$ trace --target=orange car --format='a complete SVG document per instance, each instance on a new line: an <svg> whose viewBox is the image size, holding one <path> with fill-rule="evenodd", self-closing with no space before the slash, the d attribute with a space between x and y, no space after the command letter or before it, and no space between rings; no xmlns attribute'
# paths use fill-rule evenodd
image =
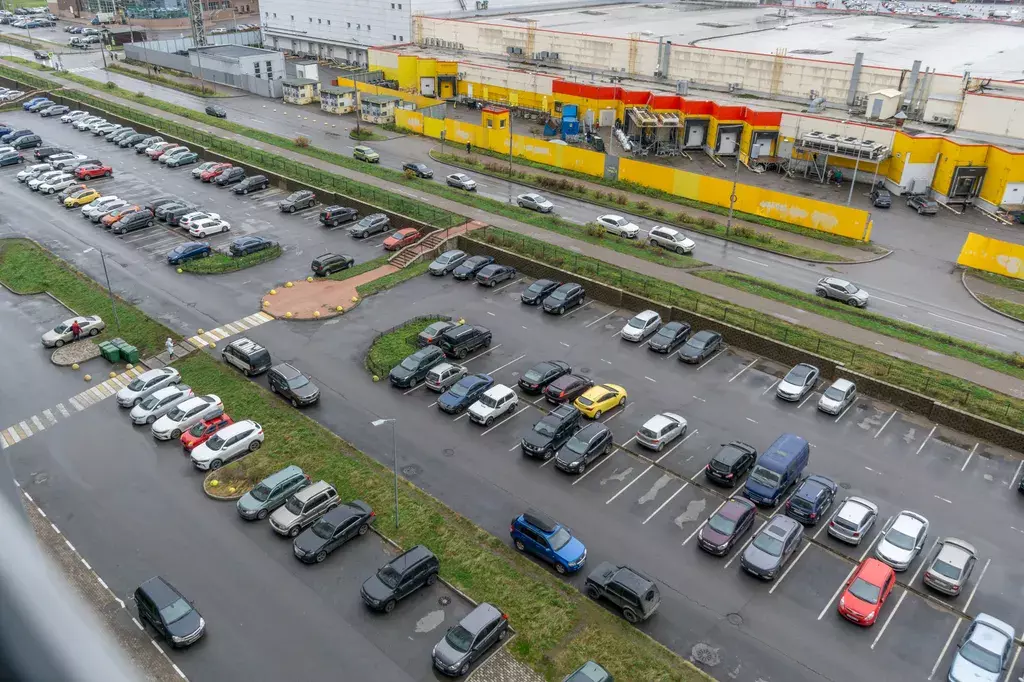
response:
<svg viewBox="0 0 1024 682"><path fill-rule="evenodd" d="M867 558L857 569L848 582L838 605L838 611L845 618L853 623L867 627L875 623L883 605L895 585L896 575L891 567L874 558Z"/></svg>
<svg viewBox="0 0 1024 682"><path fill-rule="evenodd" d="M234 423L232 418L224 412L220 414L200 422L181 435L180 442L186 453L190 453L195 448L204 443L214 434L221 429Z"/></svg>
<svg viewBox="0 0 1024 682"><path fill-rule="evenodd" d="M102 217L100 221L103 226L109 228L123 216L136 211L141 210L142 207L138 205L129 205L115 210Z"/></svg>
<svg viewBox="0 0 1024 682"><path fill-rule="evenodd" d="M406 228L396 232L391 235L382 243L385 250L397 250L414 243L419 240L421 235L417 229L413 228Z"/></svg>

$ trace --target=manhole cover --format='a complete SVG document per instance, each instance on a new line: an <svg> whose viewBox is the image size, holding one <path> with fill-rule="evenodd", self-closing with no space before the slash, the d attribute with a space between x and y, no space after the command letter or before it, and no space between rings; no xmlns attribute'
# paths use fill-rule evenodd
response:
<svg viewBox="0 0 1024 682"><path fill-rule="evenodd" d="M413 477L417 476L422 473L422 468L417 465L407 465L401 469L403 474L408 477Z"/></svg>
<svg viewBox="0 0 1024 682"><path fill-rule="evenodd" d="M443 450L443 455L446 457L451 457L455 454L454 450L450 448L447 448Z"/></svg>
<svg viewBox="0 0 1024 682"><path fill-rule="evenodd" d="M742 625L743 619L741 615L737 613L729 613L727 617L728 622L736 626Z"/></svg>
<svg viewBox="0 0 1024 682"><path fill-rule="evenodd" d="M691 649L691 660L709 667L713 667L719 664L721 660L718 649L703 643L698 643Z"/></svg>
<svg viewBox="0 0 1024 682"><path fill-rule="evenodd" d="M443 607L449 605L451 602L451 598L448 596L441 596L438 600L438 604Z"/></svg>
<svg viewBox="0 0 1024 682"><path fill-rule="evenodd" d="M588 374L591 372L591 368L587 367L581 367L579 371L583 374Z"/></svg>
<svg viewBox="0 0 1024 682"><path fill-rule="evenodd" d="M846 482L841 482L840 481L839 486L845 490L847 490L851 488L851 484Z"/></svg>

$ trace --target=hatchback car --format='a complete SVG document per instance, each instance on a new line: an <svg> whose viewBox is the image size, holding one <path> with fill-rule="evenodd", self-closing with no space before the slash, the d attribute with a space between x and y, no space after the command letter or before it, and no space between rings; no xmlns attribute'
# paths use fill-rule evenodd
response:
<svg viewBox="0 0 1024 682"><path fill-rule="evenodd" d="M347 228L346 233L350 236L354 238L364 239L371 235L382 233L390 229L391 225L390 218L386 215L382 213L375 213L364 217L354 226Z"/></svg>
<svg viewBox="0 0 1024 682"><path fill-rule="evenodd" d="M488 427L497 419L514 410L518 405L518 395L510 388L502 384L496 384L484 392L477 401L472 404L468 409L470 420Z"/></svg>
<svg viewBox="0 0 1024 682"><path fill-rule="evenodd" d="M593 380L586 376L575 374L567 374L554 380L543 389L544 396L547 401L555 404L572 403L578 397L591 388L594 384Z"/></svg>
<svg viewBox="0 0 1024 682"><path fill-rule="evenodd" d="M667 412L653 416L645 422L636 433L637 442L648 448L659 452L668 444L680 437L685 436L687 429L687 420L678 414Z"/></svg>
<svg viewBox="0 0 1024 682"><path fill-rule="evenodd" d="M923 582L930 587L947 595L955 597L961 593L967 582L977 562L977 553L973 545L957 538L947 537L939 542L937 553L929 566L923 573Z"/></svg>
<svg viewBox="0 0 1024 682"><path fill-rule="evenodd" d="M911 511L903 510L885 528L875 548L874 553L877 558L893 567L897 571L906 571L923 548L928 533L929 523L927 519L921 515Z"/></svg>
<svg viewBox="0 0 1024 682"><path fill-rule="evenodd" d="M277 242L259 236L252 235L233 239L228 248L230 254L235 257L243 256L272 248L277 246Z"/></svg>
<svg viewBox="0 0 1024 682"><path fill-rule="evenodd" d="M1008 664L1014 647L1015 631L1011 625L985 613L980 613L976 617L958 643L956 652L950 666L947 677L952 682L968 681L973 682L999 682Z"/></svg>
<svg viewBox="0 0 1024 682"><path fill-rule="evenodd" d="M795 402L800 400L814 389L820 373L817 367L806 363L799 363L792 368L778 384L776 390L776 396L786 401Z"/></svg>
<svg viewBox="0 0 1024 682"><path fill-rule="evenodd" d="M854 495L845 499L829 521L828 534L848 544L858 545L870 531L878 517L878 506L866 499Z"/></svg>
<svg viewBox="0 0 1024 682"><path fill-rule="evenodd" d="M177 265L191 260L205 258L211 256L212 250L208 242L186 242L177 246L167 253L167 260L170 265Z"/></svg>
<svg viewBox="0 0 1024 682"><path fill-rule="evenodd" d="M421 234L416 228L405 228L395 232L385 239L382 245L385 250L390 251L396 251L411 245L420 240Z"/></svg>
<svg viewBox="0 0 1024 682"><path fill-rule="evenodd" d="M352 539L366 534L376 515L369 504L360 499L331 508L309 528L296 537L293 542L293 554L304 563L322 563L328 555Z"/></svg>
<svg viewBox="0 0 1024 682"><path fill-rule="evenodd" d="M583 305L586 296L584 288L579 283L566 283L559 286L542 300L542 308L544 312L559 315L564 314L566 310L572 307Z"/></svg>
<svg viewBox="0 0 1024 682"><path fill-rule="evenodd" d="M70 174L62 173L54 177L50 178L44 182L40 183L37 189L42 194L51 195L77 183L75 178Z"/></svg>
<svg viewBox="0 0 1024 682"><path fill-rule="evenodd" d="M215 415L223 412L223 404L218 396L212 394L204 396L195 397L178 404L170 411L155 422L152 426L152 436L159 440L178 440L182 434L196 424Z"/></svg>
<svg viewBox="0 0 1024 682"><path fill-rule="evenodd" d="M631 239L636 239L641 229L636 225L622 216L607 214L598 217L595 222L609 233L614 235Z"/></svg>
<svg viewBox="0 0 1024 682"><path fill-rule="evenodd" d="M613 447L613 435L608 427L600 423L593 423L585 426L570 437L563 447L556 452L554 463L556 468L568 473L580 475L586 472L588 465L611 451Z"/></svg>
<svg viewBox="0 0 1024 682"><path fill-rule="evenodd" d="M892 591L896 581L896 575L891 567L873 558L866 558L847 582L843 593L837 605L838 612L846 619L856 624L867 627L875 623L886 600Z"/></svg>
<svg viewBox="0 0 1024 682"><path fill-rule="evenodd" d="M99 192L94 189L86 189L75 193L63 201L66 208L71 208L85 206L101 196Z"/></svg>
<svg viewBox="0 0 1024 682"><path fill-rule="evenodd" d="M839 486L829 478L819 475L809 475L801 483L797 489L785 503L785 514L807 525L815 525L826 513L834 502Z"/></svg>
<svg viewBox="0 0 1024 682"><path fill-rule="evenodd" d="M494 263L495 259L490 256L483 256L479 255L470 257L464 260L452 270L452 274L455 279L463 281L467 280L474 279L478 272L488 265Z"/></svg>
<svg viewBox="0 0 1024 682"><path fill-rule="evenodd" d="M668 354L672 353L689 338L691 331L691 326L689 323L674 321L666 324L659 329L651 338L647 346L649 350L660 353Z"/></svg>
<svg viewBox="0 0 1024 682"><path fill-rule="evenodd" d="M312 260L311 269L314 275L323 277L338 272L345 270L354 265L354 258L344 254L325 253Z"/></svg>
<svg viewBox="0 0 1024 682"><path fill-rule="evenodd" d="M517 202L518 206L543 213L548 213L552 212L554 207L552 203L541 195L534 193L528 193L517 196Z"/></svg>
<svg viewBox="0 0 1024 682"><path fill-rule="evenodd" d="M192 603L188 600L172 585L161 577L157 576L146 581L136 589L133 596L141 621L148 623L174 648L186 647L198 641L205 633L206 623Z"/></svg>
<svg viewBox="0 0 1024 682"><path fill-rule="evenodd" d="M658 331L661 325L661 318L660 314L652 310L647 310L638 314L629 320L620 331L620 337L628 341L639 342Z"/></svg>
<svg viewBox="0 0 1024 682"><path fill-rule="evenodd" d="M419 382L425 378L427 372L434 366L444 360L444 353L439 347L430 345L408 356L398 365L390 370L389 379L392 385L402 388L414 388Z"/></svg>
<svg viewBox="0 0 1024 682"><path fill-rule="evenodd" d="M460 414L480 399L482 395L494 385L494 379L487 374L475 374L460 378L438 398L437 405L440 410L450 414ZM465 372L465 368L448 365L448 363L443 363L431 370L432 373L445 366L452 367L451 372L457 375L460 372Z"/></svg>
<svg viewBox="0 0 1024 682"><path fill-rule="evenodd" d="M611 384L601 384L593 386L577 398L573 403L582 414L591 419L598 419L606 412L617 407L624 406L627 399L627 392L622 386Z"/></svg>
<svg viewBox="0 0 1024 682"><path fill-rule="evenodd" d="M127 214L122 215L118 220L111 225L111 232L114 234L124 234L134 231L147 228L153 225L153 216L146 208L142 210Z"/></svg>
<svg viewBox="0 0 1024 682"><path fill-rule="evenodd" d="M447 676L462 676L468 674L473 662L484 656L490 649L507 637L509 627L507 615L491 604L485 602L478 605L455 626L449 629L444 638L432 649L432 659L435 668Z"/></svg>
<svg viewBox="0 0 1024 682"><path fill-rule="evenodd" d="M689 338L678 352L678 361L690 364L699 364L723 348L723 339L719 333L707 330L701 330Z"/></svg>
<svg viewBox="0 0 1024 682"><path fill-rule="evenodd" d="M139 425L153 423L180 403L194 397L194 391L187 385L180 384L162 388L152 393L132 408L129 415L133 423Z"/></svg>
<svg viewBox="0 0 1024 682"><path fill-rule="evenodd" d="M398 601L407 597L421 587L435 585L440 568L440 562L429 549L422 545L417 545L391 560L363 583L360 594L364 602L372 609L389 613L393 611Z"/></svg>
<svg viewBox="0 0 1024 682"><path fill-rule="evenodd" d="M688 254L692 253L695 247L695 242L680 231L672 228L661 226L656 226L651 229L648 234L648 239L650 244L660 246L668 250L681 254Z"/></svg>
<svg viewBox="0 0 1024 682"><path fill-rule="evenodd" d="M817 296L836 300L856 307L863 308L868 304L870 294L848 281L833 277L824 277L818 281L815 290Z"/></svg>
<svg viewBox="0 0 1024 682"><path fill-rule="evenodd" d="M158 390L181 382L180 372L172 367L161 367L161 368L149 370L137 376L125 387L119 390L116 395L117 404L122 407L132 407L139 404L142 400Z"/></svg>
<svg viewBox="0 0 1024 682"><path fill-rule="evenodd" d="M293 366L287 363L282 363L271 368L267 374L270 391L283 397L290 402L293 407L305 406L317 403L320 398L320 391L310 378Z"/></svg>
<svg viewBox="0 0 1024 682"><path fill-rule="evenodd" d="M454 173L456 174L451 174L446 177L446 183L448 186L469 191L476 191L477 187L477 183L464 173Z"/></svg>
<svg viewBox="0 0 1024 682"><path fill-rule="evenodd" d="M5 166L16 165L24 162L24 157L16 151L6 152L0 153L0 167Z"/></svg>
<svg viewBox="0 0 1024 682"><path fill-rule="evenodd" d="M217 105L207 105L204 110L206 114L218 118L226 118L227 112L224 108Z"/></svg>
<svg viewBox="0 0 1024 682"><path fill-rule="evenodd" d="M727 500L707 521L698 532L698 544L701 549L715 556L725 556L740 539L752 528L757 516L756 505L751 501L742 497L734 497Z"/></svg>
<svg viewBox="0 0 1024 682"><path fill-rule="evenodd" d="M803 535L803 525L791 518L779 515L774 517L757 533L752 541L743 552L741 559L741 567L750 574L762 579L772 580L779 574L798 545Z"/></svg>
<svg viewBox="0 0 1024 682"><path fill-rule="evenodd" d="M510 534L514 545L518 551L537 556L553 565L558 573L565 574L578 571L585 563L587 551L582 542L575 537L569 528L540 513L528 511L513 519L510 525Z"/></svg>
<svg viewBox="0 0 1024 682"><path fill-rule="evenodd" d="M66 343L71 343L74 339L72 325L77 321L80 328L80 338L97 335L105 328L105 324L99 316L78 316L64 321L41 336L41 342L44 347L53 347L60 348Z"/></svg>
<svg viewBox="0 0 1024 682"><path fill-rule="evenodd" d="M117 196L109 195L111 196L104 196L81 209L82 217L98 223L99 217L128 204Z"/></svg>
<svg viewBox="0 0 1024 682"><path fill-rule="evenodd" d="M402 167L402 171L409 171L418 177L428 179L433 177L433 171L423 163L413 162L405 162Z"/></svg>
<svg viewBox="0 0 1024 682"><path fill-rule="evenodd" d="M220 215L217 213L193 210L192 212L187 213L180 217L178 225L187 231L191 227L193 223L208 219L219 219Z"/></svg>
<svg viewBox="0 0 1024 682"><path fill-rule="evenodd" d="M344 223L347 223L357 219L359 214L358 210L352 207L336 205L331 205L322 209L319 215L319 222L326 227L336 227Z"/></svg>
<svg viewBox="0 0 1024 682"><path fill-rule="evenodd" d="M551 360L538 363L525 372L518 380L518 384L525 392L533 394L541 393L546 386L557 379L572 372L572 368L567 362L556 360Z"/></svg>
<svg viewBox="0 0 1024 682"><path fill-rule="evenodd" d="M199 161L199 155L193 151L186 151L181 153L176 154L172 157L167 159L165 165L169 168L175 168L185 166Z"/></svg>
<svg viewBox="0 0 1024 682"><path fill-rule="evenodd" d="M869 199L874 207L885 208L890 208L892 200L891 194L888 190L877 188L870 192Z"/></svg>
<svg viewBox="0 0 1024 682"><path fill-rule="evenodd" d="M850 381L846 379L837 379L829 388L824 391L817 405L817 410L833 415L839 415L857 399L857 395L856 386Z"/></svg>
<svg viewBox="0 0 1024 682"><path fill-rule="evenodd" d="M936 215L939 207L937 202L929 198L925 195L910 195L907 199L907 206L917 211L918 215Z"/></svg>
<svg viewBox="0 0 1024 682"><path fill-rule="evenodd" d="M545 279L534 281L520 296L521 302L527 305L540 305L547 296L561 286L561 282Z"/></svg>
<svg viewBox="0 0 1024 682"><path fill-rule="evenodd" d="M379 154L370 147L363 145L353 147L353 156L355 159L365 161L371 163L378 163L380 159Z"/></svg>
<svg viewBox="0 0 1024 682"><path fill-rule="evenodd" d="M300 190L293 193L278 203L279 210L283 212L294 213L295 211L315 206L317 202L315 194L309 190Z"/></svg>
<svg viewBox="0 0 1024 682"><path fill-rule="evenodd" d="M269 524L276 533L294 538L299 535L302 529L314 522L324 514L339 505L337 490L330 484L321 480L299 490L289 497L285 504L273 512L270 516Z"/></svg>
<svg viewBox="0 0 1024 682"><path fill-rule="evenodd" d="M233 419L225 413L222 412L201 421L182 434L179 440L185 452L189 453L223 428L234 423Z"/></svg>
<svg viewBox="0 0 1024 682"><path fill-rule="evenodd" d="M706 479L719 485L733 486L737 484L755 463L758 454L756 449L745 443L738 441L733 441L727 444L723 444L717 453L705 467L704 471Z"/></svg>
<svg viewBox="0 0 1024 682"><path fill-rule="evenodd" d="M283 469L265 478L252 489L244 494L236 503L236 509L242 518L248 520L263 520L272 512L285 503L290 496L309 485L312 480L299 466L289 465Z"/></svg>
<svg viewBox="0 0 1024 682"><path fill-rule="evenodd" d="M588 575L585 584L585 591L588 597L597 600L602 598L609 601L622 611L623 616L627 622L636 623L650 618L656 611L661 603L660 592L654 581L639 571L624 565L617 565L610 562L603 562Z"/></svg>
<svg viewBox="0 0 1024 682"><path fill-rule="evenodd" d="M465 366L447 362L442 362L431 369L427 374L425 381L426 387L438 393L445 393L467 375L467 370Z"/></svg>
<svg viewBox="0 0 1024 682"><path fill-rule="evenodd" d="M438 276L443 276L448 274L461 264L469 256L464 251L456 249L447 251L438 256L428 267L428 271L431 275Z"/></svg>
<svg viewBox="0 0 1024 682"><path fill-rule="evenodd" d="M74 175L78 180L85 180L104 177L110 177L113 172L111 166L101 165L87 165L75 168Z"/></svg>
<svg viewBox="0 0 1024 682"><path fill-rule="evenodd" d="M232 167L234 168L228 169L219 175L214 182L217 185L221 187L232 185L241 182L246 176L245 169L238 167Z"/></svg>

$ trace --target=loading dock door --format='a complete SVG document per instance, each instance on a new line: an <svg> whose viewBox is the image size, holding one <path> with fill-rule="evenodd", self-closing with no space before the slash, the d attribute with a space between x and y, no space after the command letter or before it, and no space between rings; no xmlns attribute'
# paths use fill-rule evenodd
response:
<svg viewBox="0 0 1024 682"><path fill-rule="evenodd" d="M440 86L442 99L449 99L453 97L453 86L452 81L446 80L441 82Z"/></svg>
<svg viewBox="0 0 1024 682"><path fill-rule="evenodd" d="M751 157L756 158L767 157L772 156L772 149L774 141L778 134L774 132L753 132L750 153Z"/></svg>
<svg viewBox="0 0 1024 682"><path fill-rule="evenodd" d="M610 127L614 125L616 118L616 109L602 109L599 114L599 127Z"/></svg>
<svg viewBox="0 0 1024 682"><path fill-rule="evenodd" d="M434 97L435 93L435 81L433 77L420 77L420 91L422 96L430 97Z"/></svg>
<svg viewBox="0 0 1024 682"><path fill-rule="evenodd" d="M693 148L698 149L702 147L704 143L706 132L706 124L703 120L698 122L687 122L684 146L687 148Z"/></svg>
<svg viewBox="0 0 1024 682"><path fill-rule="evenodd" d="M742 125L735 126L720 126L718 130L718 143L714 152L719 155L735 155L738 150L738 144L740 135L742 131Z"/></svg>
<svg viewBox="0 0 1024 682"><path fill-rule="evenodd" d="M987 169L986 167L978 167L962 166L955 169L950 185L948 200L953 203L968 203L979 194Z"/></svg>

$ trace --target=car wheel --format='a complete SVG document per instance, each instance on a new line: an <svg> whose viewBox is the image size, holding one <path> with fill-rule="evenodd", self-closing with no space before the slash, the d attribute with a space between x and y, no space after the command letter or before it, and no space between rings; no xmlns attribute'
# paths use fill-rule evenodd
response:
<svg viewBox="0 0 1024 682"><path fill-rule="evenodd" d="M60 339L58 339L55 343L55 347L58 348L62 347L64 345L64 341Z"/></svg>
<svg viewBox="0 0 1024 682"><path fill-rule="evenodd" d="M242 194L245 195L248 193L248 189L243 189Z"/></svg>
<svg viewBox="0 0 1024 682"><path fill-rule="evenodd" d="M494 417L493 416L489 416L485 419L484 424L485 428L486 427L490 426L493 422L494 421Z"/></svg>
<svg viewBox="0 0 1024 682"><path fill-rule="evenodd" d="M369 527L367 524L363 524L357 531L359 536L365 535L368 531Z"/></svg>
<svg viewBox="0 0 1024 682"><path fill-rule="evenodd" d="M663 442L661 443L659 443L656 449L656 452L660 452L663 450L665 443Z"/></svg>
<svg viewBox="0 0 1024 682"><path fill-rule="evenodd" d="M595 600L599 599L601 596L601 592L596 586L592 585L588 585L585 591L588 597Z"/></svg>
<svg viewBox="0 0 1024 682"><path fill-rule="evenodd" d="M564 314L565 310L564 305L563 307L559 307L557 310L557 314L560 315Z"/></svg>
<svg viewBox="0 0 1024 682"><path fill-rule="evenodd" d="M623 396L618 403L618 406L622 407L626 405L627 397Z"/></svg>
<svg viewBox="0 0 1024 682"><path fill-rule="evenodd" d="M638 615L630 608L625 608L623 611L623 616L627 622L632 624L636 623L639 619Z"/></svg>
<svg viewBox="0 0 1024 682"><path fill-rule="evenodd" d="M296 408L300 405L299 404L297 400L293 398L290 401L291 405Z"/></svg>
<svg viewBox="0 0 1024 682"><path fill-rule="evenodd" d="M593 419L595 420L599 419L602 415L603 411L599 409L594 414Z"/></svg>
<svg viewBox="0 0 1024 682"><path fill-rule="evenodd" d="M363 232L358 236L362 239L366 239L368 235L368 233L367 232Z"/></svg>
<svg viewBox="0 0 1024 682"><path fill-rule="evenodd" d="M327 555L326 551L322 550L316 554L315 559L316 563L322 563L326 559Z"/></svg>
<svg viewBox="0 0 1024 682"><path fill-rule="evenodd" d="M468 351L466 348L462 348L458 353L458 357L459 359L463 359L468 355Z"/></svg>
<svg viewBox="0 0 1024 682"><path fill-rule="evenodd" d="M48 195L52 195L53 194L55 190L51 188L46 191L46 192Z"/></svg>
<svg viewBox="0 0 1024 682"><path fill-rule="evenodd" d="M213 459L210 464L210 471L214 471L220 468L223 464L222 460L218 459Z"/></svg>
<svg viewBox="0 0 1024 682"><path fill-rule="evenodd" d="M108 171L104 173L104 177L110 177L111 173Z"/></svg>
<svg viewBox="0 0 1024 682"><path fill-rule="evenodd" d="M518 539L514 541L514 545L517 550L521 552L525 552L525 546L522 542L522 541Z"/></svg>
<svg viewBox="0 0 1024 682"><path fill-rule="evenodd" d="M288 210L289 213L294 213L296 209L295 206L291 206Z"/></svg>
<svg viewBox="0 0 1024 682"><path fill-rule="evenodd" d="M436 583L437 579L437 573L430 573L426 579L426 586L432 586Z"/></svg>
<svg viewBox="0 0 1024 682"><path fill-rule="evenodd" d="M180 438L181 434L181 430L179 429L175 429L171 434L171 439L176 440Z"/></svg>
<svg viewBox="0 0 1024 682"><path fill-rule="evenodd" d="M556 563L555 568L556 572L562 575L566 574L567 570L564 565L560 563Z"/></svg>
<svg viewBox="0 0 1024 682"><path fill-rule="evenodd" d="M299 533L301 529L299 525L296 525L289 529L288 536L292 538L296 537Z"/></svg>
<svg viewBox="0 0 1024 682"><path fill-rule="evenodd" d="M265 520L269 513L267 509L262 509L258 512L257 517L258 520Z"/></svg>
<svg viewBox="0 0 1024 682"><path fill-rule="evenodd" d="M492 337L488 336L485 340L483 344L485 348L489 347L491 345L492 341Z"/></svg>
<svg viewBox="0 0 1024 682"><path fill-rule="evenodd" d="M396 605L395 599L394 601L393 599L386 602L384 606L384 613L391 613L394 609Z"/></svg>
<svg viewBox="0 0 1024 682"><path fill-rule="evenodd" d="M846 302L850 305L855 307L859 307L859 302L855 299L850 299Z"/></svg>
<svg viewBox="0 0 1024 682"><path fill-rule="evenodd" d="M261 448L262 442L257 440L253 440L248 447L249 452L254 452Z"/></svg>
<svg viewBox="0 0 1024 682"><path fill-rule="evenodd" d="M684 248L680 246L680 247L677 248L677 253L681 255L685 255L686 252Z"/></svg>
<svg viewBox="0 0 1024 682"><path fill-rule="evenodd" d="M587 467L586 462L582 462L578 468L577 473L579 475L581 475L585 473Z"/></svg>
<svg viewBox="0 0 1024 682"><path fill-rule="evenodd" d="M416 378L414 377L410 379L409 384L410 389L415 388L417 384L418 383Z"/></svg>
<svg viewBox="0 0 1024 682"><path fill-rule="evenodd" d="M545 461L549 460L554 456L554 452L551 450L546 450L543 454L543 458Z"/></svg>
<svg viewBox="0 0 1024 682"><path fill-rule="evenodd" d="M155 416L151 415L147 417L146 423L150 425L154 423L156 419Z"/></svg>
<svg viewBox="0 0 1024 682"><path fill-rule="evenodd" d="M826 292L824 290L818 289L815 292L816 295L823 298L827 296Z"/></svg>

